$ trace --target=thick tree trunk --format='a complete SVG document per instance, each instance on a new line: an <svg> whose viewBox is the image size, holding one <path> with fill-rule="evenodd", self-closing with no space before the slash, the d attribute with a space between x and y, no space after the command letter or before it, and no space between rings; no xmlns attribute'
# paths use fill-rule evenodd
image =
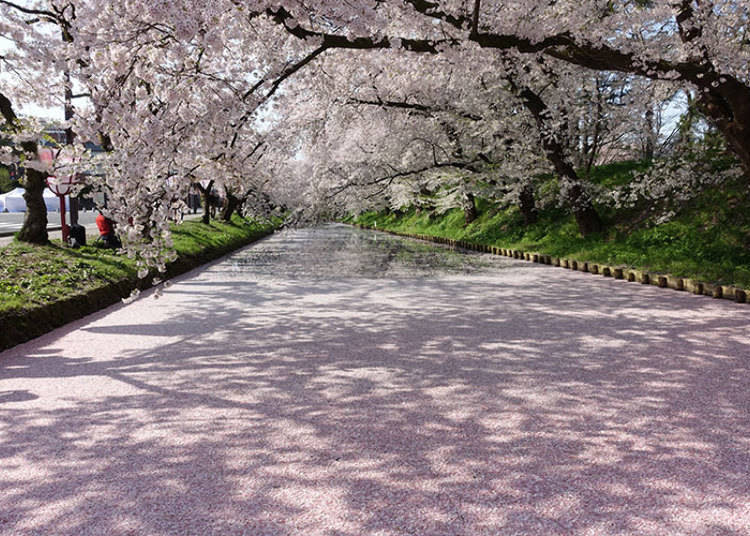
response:
<svg viewBox="0 0 750 536"><path fill-rule="evenodd" d="M214 182L212 179L206 187L205 187L199 183L195 183L201 194L203 202L203 208L202 223L209 225L211 216L210 214L211 206L211 194Z"/></svg>
<svg viewBox="0 0 750 536"><path fill-rule="evenodd" d="M237 209L241 206L241 200L234 195L227 192L226 201L221 214L223 221L228 222L230 221L232 216Z"/></svg>
<svg viewBox="0 0 750 536"><path fill-rule="evenodd" d="M750 86L744 81L728 74L722 74L711 61L709 51L699 42L704 33L705 27L695 7L700 8L700 2L696 7L691 0L681 0L676 17L677 26L681 40L688 45L697 45L694 50L700 54L695 61L686 62L679 72L689 81L693 82L699 89L698 106L712 121L724 136L730 148L734 151L741 163L747 179L750 179Z"/></svg>
<svg viewBox="0 0 750 536"><path fill-rule="evenodd" d="M17 240L37 244L47 244L49 240L47 229L48 222L46 205L43 196L43 191L46 186L46 174L42 172L26 168L26 178L24 182L25 192L23 196L26 203L26 211L23 225L17 236Z"/></svg>
<svg viewBox="0 0 750 536"><path fill-rule="evenodd" d="M507 79L517 89L524 105L533 115L539 131L542 146L548 159L561 179L569 181L568 202L577 222L580 233L584 236L603 231L604 225L590 198L583 187L581 180L565 153L564 148L553 134L554 130L547 126L548 108L539 95L527 87L519 88L512 79Z"/></svg>
<svg viewBox="0 0 750 536"><path fill-rule="evenodd" d="M47 229L47 212L43 196L43 191L46 185L46 174L32 169L27 169L26 173L24 198L27 206L23 225L17 236L18 240L38 244L47 244L49 240ZM20 127L11 102L4 94L0 93L0 114L12 132L20 132ZM23 151L29 154L37 154L37 145L35 141L26 141L21 144ZM15 148L13 153L20 154Z"/></svg>
<svg viewBox="0 0 750 536"><path fill-rule="evenodd" d="M534 191L531 183L528 183L523 186L519 196L519 208L524 219L524 224L529 225L536 223L538 218L537 210L535 204Z"/></svg>
<svg viewBox="0 0 750 536"><path fill-rule="evenodd" d="M698 106L708 116L725 138L729 146L738 157L748 180L750 180L750 88L732 77L726 77L717 81L718 89L702 92L698 100Z"/></svg>
<svg viewBox="0 0 750 536"><path fill-rule="evenodd" d="M211 202L210 197L210 193L207 189L206 191L202 191L203 207L202 223L206 224L210 224L210 204Z"/></svg>
<svg viewBox="0 0 750 536"><path fill-rule="evenodd" d="M568 192L568 200L577 223L580 232L584 237L595 233L603 232L604 227L603 223L598 213L594 207L588 195L585 191L580 183L576 182L570 188Z"/></svg>
<svg viewBox="0 0 750 536"><path fill-rule="evenodd" d="M477 217L477 213L474 195L470 193L466 195L466 199L464 203L464 207L465 225L468 225L474 221Z"/></svg>

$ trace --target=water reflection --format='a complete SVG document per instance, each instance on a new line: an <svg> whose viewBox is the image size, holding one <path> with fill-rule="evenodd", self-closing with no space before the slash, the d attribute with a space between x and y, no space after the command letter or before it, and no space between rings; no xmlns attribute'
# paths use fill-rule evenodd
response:
<svg viewBox="0 0 750 536"><path fill-rule="evenodd" d="M291 279L372 278L426 278L452 274L476 274L509 266L514 262L498 256L453 250L446 246L407 239L339 224L329 224L320 227L282 231L263 241L232 256L227 263L215 266L211 271L230 271L247 277L250 272L253 276Z"/></svg>

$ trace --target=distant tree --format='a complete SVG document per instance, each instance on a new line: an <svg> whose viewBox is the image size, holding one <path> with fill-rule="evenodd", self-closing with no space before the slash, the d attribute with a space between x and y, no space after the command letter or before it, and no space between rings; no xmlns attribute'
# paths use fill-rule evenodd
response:
<svg viewBox="0 0 750 536"><path fill-rule="evenodd" d="M16 183L11 178L10 170L4 166L0 166L0 193L5 193L12 190L16 187Z"/></svg>
<svg viewBox="0 0 750 536"><path fill-rule="evenodd" d="M43 197L43 191L46 186L47 173L31 165L27 165L23 181L21 183L25 190L24 197L26 208L23 225L17 236L19 240L37 244L45 244L49 242L47 230L47 212ZM13 136L18 136L17 143L13 144L5 154L10 156L13 160L31 162L37 160L37 142L25 137L23 125L15 113L12 103L4 94L0 93L0 115L4 123L4 130L8 132Z"/></svg>

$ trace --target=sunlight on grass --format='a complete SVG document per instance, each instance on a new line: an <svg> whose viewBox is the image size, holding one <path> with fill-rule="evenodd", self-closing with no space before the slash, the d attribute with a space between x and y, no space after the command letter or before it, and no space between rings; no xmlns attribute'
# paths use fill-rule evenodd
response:
<svg viewBox="0 0 750 536"><path fill-rule="evenodd" d="M432 215L426 210L407 209L398 215L391 213L365 213L354 219L355 223L408 233L438 236L507 248L519 249L585 261L627 266L719 283L750 287L750 214L736 209L745 193L742 184L706 190L695 199L683 205L672 220L658 225L642 219L642 211L600 208L608 229L605 233L584 238L579 233L573 217L558 209L542 211L536 224L525 226L517 207L501 209L484 200L477 201L478 219L465 226L463 210L454 209L440 215ZM628 170L620 164L597 170L596 181L603 184L621 184Z"/></svg>
<svg viewBox="0 0 750 536"><path fill-rule="evenodd" d="M137 272L134 261L112 250L98 248L90 245L75 249L63 247L57 239L49 245L43 246L14 242L0 249L0 313L17 312L64 299L72 295L84 294L117 282L128 280L135 282ZM187 221L182 224L173 226L174 243L180 263L195 266L212 259L219 253L229 251L265 234L272 226L268 224L248 223L237 217L231 223L213 222L209 226L198 221Z"/></svg>

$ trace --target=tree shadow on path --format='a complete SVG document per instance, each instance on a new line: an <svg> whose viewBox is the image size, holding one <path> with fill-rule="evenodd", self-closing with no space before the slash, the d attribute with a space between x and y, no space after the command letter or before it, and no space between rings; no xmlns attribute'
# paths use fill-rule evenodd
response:
<svg viewBox="0 0 750 536"><path fill-rule="evenodd" d="M533 265L508 262L497 271L478 269L466 276L459 269L434 277L372 279L345 271L336 279L303 277L310 266L287 267L301 275L248 274L230 259L178 283L159 301L143 300L108 312L0 357L0 534L314 534L344 536L367 534L654 534L741 535L750 531L750 418L748 360L750 311L739 305ZM277 256L279 244L271 240L264 247Z"/></svg>

